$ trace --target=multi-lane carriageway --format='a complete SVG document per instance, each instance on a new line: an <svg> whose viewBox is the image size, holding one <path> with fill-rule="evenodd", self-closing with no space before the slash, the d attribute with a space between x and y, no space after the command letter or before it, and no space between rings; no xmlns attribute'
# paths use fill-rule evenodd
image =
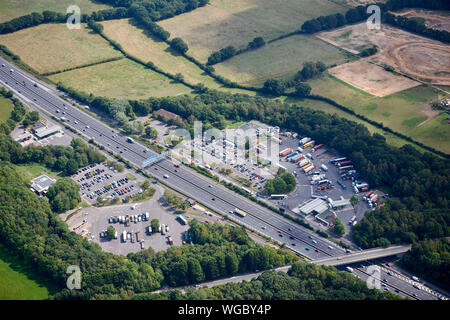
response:
<svg viewBox="0 0 450 320"><path fill-rule="evenodd" d="M319 237L312 232L264 208L212 181L197 174L186 168L176 168L171 161L165 159L148 168L148 172L173 188L228 217L282 243L294 251L312 260L339 255L345 255L345 251L331 242ZM140 168L144 160L155 154L153 151L137 143L129 143L126 136L113 129L60 97L55 89L45 85L0 57L0 80L4 86L12 90L23 98L33 103L44 112L57 118L63 116L68 120L66 124L88 138L93 138L97 143L118 154ZM247 212L247 217L239 217L232 213L236 207ZM168 175L167 179L162 177Z"/></svg>

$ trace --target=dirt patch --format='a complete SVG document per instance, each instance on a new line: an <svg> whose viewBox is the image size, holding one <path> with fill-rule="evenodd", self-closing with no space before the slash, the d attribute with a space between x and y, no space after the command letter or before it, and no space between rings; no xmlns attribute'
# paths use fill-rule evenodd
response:
<svg viewBox="0 0 450 320"><path fill-rule="evenodd" d="M359 89L379 97L382 97L420 85L420 83L401 76L394 75L393 73L389 72L378 66L367 62L368 61L359 60L342 65L329 69L329 73Z"/></svg>
<svg viewBox="0 0 450 320"><path fill-rule="evenodd" d="M365 22L355 25L347 26L332 31L324 32L317 34L319 38L330 43L355 54L372 45L378 45L379 51L377 54L361 60L376 63L382 65L392 66L396 71L408 74L412 76L431 83L439 85L450 85L450 46L443 43L413 34L384 24L380 30L368 30Z"/></svg>
<svg viewBox="0 0 450 320"><path fill-rule="evenodd" d="M401 16L408 18L420 18L424 19L425 26L432 29L439 30L444 30L450 32L450 12L438 11L439 12L434 11L419 9L407 9L397 12L391 12L396 15Z"/></svg>

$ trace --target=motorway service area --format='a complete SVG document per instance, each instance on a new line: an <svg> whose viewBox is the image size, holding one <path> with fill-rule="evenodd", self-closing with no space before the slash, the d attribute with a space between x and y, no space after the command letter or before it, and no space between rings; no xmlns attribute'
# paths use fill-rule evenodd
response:
<svg viewBox="0 0 450 320"><path fill-rule="evenodd" d="M257 121L252 121L242 125L236 129L230 129L223 131L219 137L204 135L198 139L179 144L172 154L176 159L182 162L188 162L191 149L195 155L192 162L225 180L241 187L244 191L293 216L300 217L309 221L314 220L325 227L333 226L334 219L338 217L346 227L346 233L350 232L352 227L361 219L367 210L372 210L378 206L382 206L383 199L387 197L379 190L370 190L370 186L360 178L352 163L324 145L307 137L275 127L270 127ZM290 173L295 177L296 187L290 194L268 194L263 187L268 180L277 176L279 168ZM251 129L255 134L255 140L249 146L245 146L245 137ZM354 197L354 204L349 200Z"/></svg>

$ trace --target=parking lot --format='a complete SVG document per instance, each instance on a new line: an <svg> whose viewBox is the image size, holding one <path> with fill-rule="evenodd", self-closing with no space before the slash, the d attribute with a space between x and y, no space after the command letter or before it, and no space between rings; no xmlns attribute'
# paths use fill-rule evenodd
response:
<svg viewBox="0 0 450 320"><path fill-rule="evenodd" d="M178 246L182 245L184 240L184 232L188 230L188 225L183 225L176 219L177 215L168 212L159 204L163 193L162 188L158 187L155 196L151 199L140 203L111 206L97 208L93 207L81 209L66 221L70 229L84 236L88 239L97 243L101 246L103 250L116 254L126 255L131 252L136 252L151 247L156 251L165 250L169 247L168 237L171 236L173 241L173 245ZM152 219L158 219L160 224L168 227L167 232L164 226L164 234L156 230L152 230L152 234L147 233ZM101 237L101 233L106 231L109 226L113 226L117 234L117 238L109 241L105 237ZM110 219L121 216L131 218L127 225L118 221L114 222ZM125 230L127 237L125 242L122 235ZM140 232L140 242L137 241L137 233ZM148 212L148 219L143 218Z"/></svg>
<svg viewBox="0 0 450 320"><path fill-rule="evenodd" d="M128 177L130 173L125 170L124 172L120 172L104 163L99 164L94 164L79 170L77 174L73 175L72 179L80 185L80 192L82 199L91 204L95 203L100 195L105 199L110 200L117 196L123 201L128 195L131 199L137 194L141 193L142 189L139 185L140 181L136 178L133 180Z"/></svg>
<svg viewBox="0 0 450 320"><path fill-rule="evenodd" d="M196 156L194 163L211 171L225 179L238 185L251 194L272 205L281 209L294 216L300 216L310 221L316 221L329 227L337 216L346 227L347 235L351 230L352 226L363 217L365 212L379 205L382 201L370 205L363 198L370 190L370 186L364 184L350 162L335 152L307 137L301 136L296 133L284 131L276 127L269 127L256 121L252 121L243 125L239 128L245 132L249 130L257 130L258 138L250 148L256 150L259 159L251 158L244 154L245 150L243 144L229 138L227 132L223 133L225 137L197 137L191 144ZM275 177L279 166L295 176L296 184L295 190L285 196L272 197L264 193L264 186L266 181ZM322 199L328 208L322 215L314 211L310 214L304 214L301 208L316 198ZM273 150L277 150L278 166L275 161L270 166L265 160L274 154ZM180 154L190 154L189 144L179 145L178 150ZM358 205L354 208L349 201L356 193L358 200ZM385 197L381 191L375 191L379 200ZM355 190L357 183L362 186ZM305 169L308 165L312 167ZM228 172L224 173L225 168Z"/></svg>

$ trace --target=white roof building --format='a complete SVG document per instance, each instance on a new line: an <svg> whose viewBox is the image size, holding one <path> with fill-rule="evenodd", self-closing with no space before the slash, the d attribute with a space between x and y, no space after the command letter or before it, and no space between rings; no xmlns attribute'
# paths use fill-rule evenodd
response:
<svg viewBox="0 0 450 320"><path fill-rule="evenodd" d="M32 187L31 185L32 190L39 194L45 194L48 190L51 185L56 182L56 180L49 177L44 174L40 176L31 180L32 184Z"/></svg>

